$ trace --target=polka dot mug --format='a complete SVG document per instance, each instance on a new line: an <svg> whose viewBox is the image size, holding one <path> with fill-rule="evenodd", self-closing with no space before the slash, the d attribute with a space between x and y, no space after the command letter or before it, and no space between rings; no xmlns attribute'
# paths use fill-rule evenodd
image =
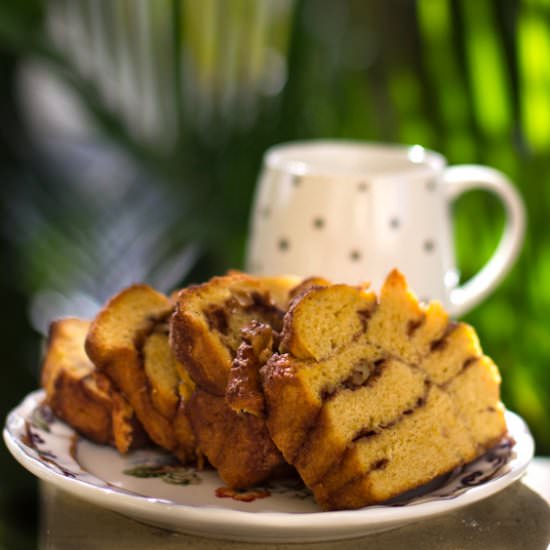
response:
<svg viewBox="0 0 550 550"><path fill-rule="evenodd" d="M337 282L356 283L369 280L376 289L391 269L397 267L403 272L421 299L439 299L456 317L469 311L494 289L512 266L520 250L524 234L525 218L523 202L513 186L502 173L488 167L473 165L448 166L442 155L417 145L411 147L343 141L311 141L278 145L267 151L258 184L252 215L246 267L249 272L259 274L293 273L302 276L320 275ZM454 258L450 206L459 195L473 189L482 189L496 194L504 204L507 216L505 230L496 251L484 267L470 280L460 285Z"/></svg>

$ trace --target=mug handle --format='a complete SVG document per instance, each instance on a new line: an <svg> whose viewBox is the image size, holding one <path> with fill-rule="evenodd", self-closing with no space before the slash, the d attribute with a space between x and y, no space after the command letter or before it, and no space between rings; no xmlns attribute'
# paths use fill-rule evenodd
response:
<svg viewBox="0 0 550 550"><path fill-rule="evenodd" d="M519 194L505 175L495 169L478 165L460 165L447 168L443 176L444 188L448 202L452 203L462 194L470 190L486 190L496 195L503 203L506 213L506 222L504 232L496 249L492 256L479 272L462 285L452 290L450 294L450 311L453 316L460 316L473 308L487 296L500 282L511 268L520 251L525 231L525 209L524 204Z"/></svg>

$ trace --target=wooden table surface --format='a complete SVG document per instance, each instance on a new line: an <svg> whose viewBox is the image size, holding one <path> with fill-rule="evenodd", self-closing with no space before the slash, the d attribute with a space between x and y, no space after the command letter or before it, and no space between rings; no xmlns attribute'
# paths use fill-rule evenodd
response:
<svg viewBox="0 0 550 550"><path fill-rule="evenodd" d="M408 525L386 532L370 535L362 538L322 543L296 544L262 544L224 541L171 532L143 524L90 504L65 493L44 482L41 486L41 511L40 550L131 550L152 549L156 550L195 549L205 550L220 549L279 549L350 550L360 548L371 550L416 549L460 550L464 549L503 550L547 550L550 546L550 458L536 458L525 477L500 493L485 500L451 513Z"/></svg>

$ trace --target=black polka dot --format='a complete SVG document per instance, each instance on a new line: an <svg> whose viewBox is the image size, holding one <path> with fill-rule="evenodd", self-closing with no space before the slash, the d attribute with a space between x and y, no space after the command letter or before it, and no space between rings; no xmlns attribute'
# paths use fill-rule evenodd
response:
<svg viewBox="0 0 550 550"><path fill-rule="evenodd" d="M392 219L391 217L389 224L392 229L396 229L400 226L400 222L399 218L395 217L393 217Z"/></svg>
<svg viewBox="0 0 550 550"><path fill-rule="evenodd" d="M278 242L278 246L279 250L284 251L288 250L290 244L287 238L281 238Z"/></svg>
<svg viewBox="0 0 550 550"><path fill-rule="evenodd" d="M428 239L424 241L423 246L423 247L426 253L427 251L428 253L433 251L435 247L435 244L433 240L429 239Z"/></svg>
<svg viewBox="0 0 550 550"><path fill-rule="evenodd" d="M295 175L293 175L292 178L292 184L295 186L299 186L301 182L301 178L299 176Z"/></svg>
<svg viewBox="0 0 550 550"><path fill-rule="evenodd" d="M363 181L364 182L359 182L357 186L357 190L360 192L365 192L369 190L369 185L368 183Z"/></svg>
<svg viewBox="0 0 550 550"><path fill-rule="evenodd" d="M352 250L350 253L350 259L353 261L358 261L361 259L361 255L360 251L356 250Z"/></svg>
<svg viewBox="0 0 550 550"><path fill-rule="evenodd" d="M313 224L314 228L318 229L322 229L324 227L325 223L324 219L320 217L318 217L313 220Z"/></svg>
<svg viewBox="0 0 550 550"><path fill-rule="evenodd" d="M431 179L426 182L426 189L431 192L436 190L437 185L437 181L435 179Z"/></svg>

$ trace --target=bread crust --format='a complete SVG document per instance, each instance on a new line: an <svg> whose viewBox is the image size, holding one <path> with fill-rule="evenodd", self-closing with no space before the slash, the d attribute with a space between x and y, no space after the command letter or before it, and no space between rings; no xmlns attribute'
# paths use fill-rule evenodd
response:
<svg viewBox="0 0 550 550"><path fill-rule="evenodd" d="M218 472L222 480L231 488L247 488L259 483L281 471L286 464L281 454L271 439L263 418L250 414L239 414L229 407L223 396L217 396L199 389L194 392L188 404L188 414L198 441L198 446Z"/></svg>
<svg viewBox="0 0 550 550"><path fill-rule="evenodd" d="M90 321L74 318L67 318L52 322L50 326L46 353L44 358L41 375L41 383L46 391L46 401L58 417L65 421L86 437L97 443L115 445L119 452L124 453L145 443L147 439L140 424L136 419L134 411L122 395L117 392L107 378L96 370L84 352L84 342L90 325Z"/></svg>
<svg viewBox="0 0 550 550"><path fill-rule="evenodd" d="M172 312L172 304L169 299L146 285L133 285L111 298L92 323L86 342L86 351L98 369L106 375L128 400L152 441L175 454L183 463L195 458L195 454L189 442L193 437L192 433L184 433L186 422L178 418L177 429L174 425L179 408L179 399L177 383L173 383L173 391L166 391L166 385L162 385L150 374L156 370L147 366L146 361L161 360L159 367L167 370L171 377L175 377L175 360L164 353L149 356L147 347L152 338L162 338L162 330L158 330L166 321ZM165 344L168 351L168 334L164 333ZM156 341L156 348L163 342Z"/></svg>

